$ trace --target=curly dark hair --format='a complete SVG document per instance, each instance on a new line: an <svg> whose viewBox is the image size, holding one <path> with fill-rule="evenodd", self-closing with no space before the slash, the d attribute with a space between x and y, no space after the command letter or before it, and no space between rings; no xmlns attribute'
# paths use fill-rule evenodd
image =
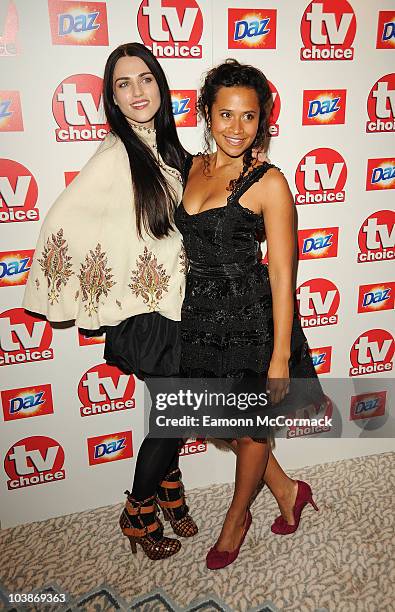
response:
<svg viewBox="0 0 395 612"><path fill-rule="evenodd" d="M206 75L197 103L197 109L199 116L205 120L205 129L204 134L207 152L209 150L210 132L209 126L212 107L215 102L218 91L221 87L247 87L255 90L257 95L260 109L260 113L257 134L251 148L266 148L269 137L268 124L273 101L272 95L268 81L262 71L250 65L240 63L234 59L227 59L225 62L211 69Z"/></svg>

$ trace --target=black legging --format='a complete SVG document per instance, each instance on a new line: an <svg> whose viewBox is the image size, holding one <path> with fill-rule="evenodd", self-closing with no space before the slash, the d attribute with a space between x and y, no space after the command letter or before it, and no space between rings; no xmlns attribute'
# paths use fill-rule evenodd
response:
<svg viewBox="0 0 395 612"><path fill-rule="evenodd" d="M179 450L182 445L183 441L177 438L152 438L147 436L144 440L139 450L136 465L132 491L132 496L137 500L141 501L155 495L159 484L169 472L178 467L179 457Z"/></svg>

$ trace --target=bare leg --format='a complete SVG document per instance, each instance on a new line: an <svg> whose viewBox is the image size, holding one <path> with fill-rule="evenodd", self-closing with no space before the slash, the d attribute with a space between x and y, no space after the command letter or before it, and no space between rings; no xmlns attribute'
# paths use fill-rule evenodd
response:
<svg viewBox="0 0 395 612"><path fill-rule="evenodd" d="M234 494L223 525L222 530L216 545L217 550L222 551L232 551L239 545L243 532L247 510L249 505L250 499L255 489L265 470L268 458L268 444L254 441L250 438L242 438L238 440L238 448L236 464L236 473Z"/></svg>

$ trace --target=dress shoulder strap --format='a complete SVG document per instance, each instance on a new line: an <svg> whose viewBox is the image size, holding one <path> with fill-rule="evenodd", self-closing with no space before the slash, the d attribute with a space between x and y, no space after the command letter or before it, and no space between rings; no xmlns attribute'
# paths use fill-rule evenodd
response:
<svg viewBox="0 0 395 612"><path fill-rule="evenodd" d="M193 163L193 155L192 155L188 153L186 156L182 170L182 179L184 190L186 185L188 179L189 173Z"/></svg>
<svg viewBox="0 0 395 612"><path fill-rule="evenodd" d="M251 186L261 179L268 170L272 168L277 168L279 171L279 168L273 164L266 162L252 169L243 179L232 193L230 199L235 198L239 199Z"/></svg>

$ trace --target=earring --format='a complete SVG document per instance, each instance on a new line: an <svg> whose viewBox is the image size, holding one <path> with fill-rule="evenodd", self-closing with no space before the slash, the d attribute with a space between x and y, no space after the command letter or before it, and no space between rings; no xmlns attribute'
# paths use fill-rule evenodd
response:
<svg viewBox="0 0 395 612"><path fill-rule="evenodd" d="M211 130L211 120L209 117L207 120L207 124L208 130Z"/></svg>

